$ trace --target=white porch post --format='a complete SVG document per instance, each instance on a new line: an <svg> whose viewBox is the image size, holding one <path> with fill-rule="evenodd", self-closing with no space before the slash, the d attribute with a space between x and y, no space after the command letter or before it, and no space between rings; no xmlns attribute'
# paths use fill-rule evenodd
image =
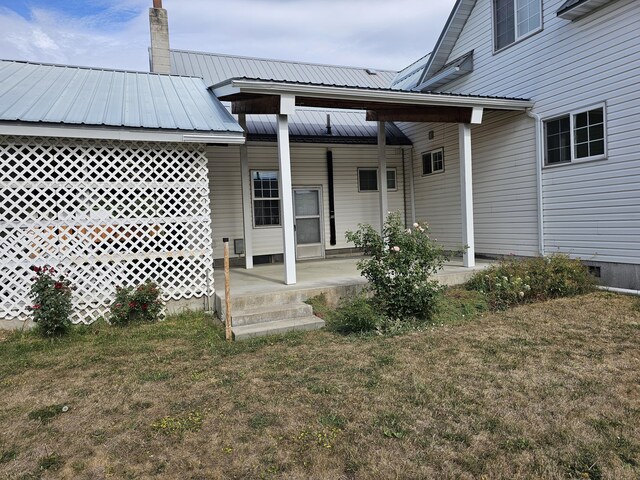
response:
<svg viewBox="0 0 640 480"><path fill-rule="evenodd" d="M471 128L471 124L459 124L459 142L461 193L462 221L462 243L468 247L463 256L463 267L475 267L475 261L474 227L473 210L472 171Z"/></svg>
<svg viewBox="0 0 640 480"><path fill-rule="evenodd" d="M251 182L248 158L248 150L246 142L240 145L241 178L242 186L243 225L244 248L245 254L245 269L253 269L252 223L251 192ZM245 114L239 114L238 121L245 133L245 140L248 133Z"/></svg>
<svg viewBox="0 0 640 480"><path fill-rule="evenodd" d="M385 121L378 121L378 134L377 138L378 150L378 176L379 192L380 214L380 232L382 233L388 210L387 177L386 141Z"/></svg>
<svg viewBox="0 0 640 480"><path fill-rule="evenodd" d="M277 137L280 179L281 217L283 236L283 241L285 273L284 283L288 285L296 284L296 259L294 229L294 218L290 152L288 122L288 114L292 114L295 109L295 98L291 96L281 96L280 114L277 115Z"/></svg>

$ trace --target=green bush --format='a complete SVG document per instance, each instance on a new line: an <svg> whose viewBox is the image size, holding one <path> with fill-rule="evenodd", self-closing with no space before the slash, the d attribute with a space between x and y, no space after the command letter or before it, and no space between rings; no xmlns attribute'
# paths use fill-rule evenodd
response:
<svg viewBox="0 0 640 480"><path fill-rule="evenodd" d="M405 229L399 211L388 215L381 235L370 225L359 225L357 232L347 232L346 238L370 257L359 262L358 267L363 275L369 282L368 289L373 292L374 297L384 315L391 319L406 319L415 318L427 320L431 318L435 310L437 298L443 288L432 277L448 258L443 249L429 238L427 225L415 223L412 229Z"/></svg>
<svg viewBox="0 0 640 480"><path fill-rule="evenodd" d="M162 318L163 310L163 303L161 300L161 291L154 282L149 281L136 287L116 287L116 296L111 305L109 311L109 323L121 326L136 322L145 322L150 323L158 321Z"/></svg>
<svg viewBox="0 0 640 480"><path fill-rule="evenodd" d="M475 274L466 285L468 289L480 291L487 295L488 306L493 310L503 310L514 305L582 294L592 291L595 286L595 279L580 261L559 254L546 257L541 257L522 259L508 259Z"/></svg>
<svg viewBox="0 0 640 480"><path fill-rule="evenodd" d="M385 321L384 317L376 307L372 299L369 299L362 295L343 299L337 309L333 311L327 320L329 329L345 335L366 333L374 331L382 327Z"/></svg>
<svg viewBox="0 0 640 480"><path fill-rule="evenodd" d="M34 303L30 308L36 331L42 336L47 337L59 336L66 333L70 325L70 318L72 311L72 284L64 275L55 276L57 272L53 267L44 266L31 268L35 274L30 290L30 296Z"/></svg>

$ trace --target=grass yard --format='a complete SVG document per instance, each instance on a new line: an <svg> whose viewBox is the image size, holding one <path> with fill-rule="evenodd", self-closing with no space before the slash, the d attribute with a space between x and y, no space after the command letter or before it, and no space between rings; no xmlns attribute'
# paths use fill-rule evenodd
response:
<svg viewBox="0 0 640 480"><path fill-rule="evenodd" d="M450 314L428 331L393 337L342 337L329 332L316 332L231 344L223 342L223 330L198 313L174 317L161 324L120 329L102 325L75 330L69 338L52 342L21 334L0 335L0 478L171 478L190 479L229 478L438 478L527 478L640 479L640 300L597 292L586 296L536 304L471 319Z"/></svg>

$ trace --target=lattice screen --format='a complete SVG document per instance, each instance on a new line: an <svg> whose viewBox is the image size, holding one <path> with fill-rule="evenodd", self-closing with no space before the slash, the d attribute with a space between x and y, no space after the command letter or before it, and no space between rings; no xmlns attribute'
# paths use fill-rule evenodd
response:
<svg viewBox="0 0 640 480"><path fill-rule="evenodd" d="M22 317L28 313L28 291L32 274L29 268L34 265L52 264L68 274L78 289L74 292L75 322L89 323L104 314L117 285L134 285L151 278L161 285L165 300L198 297L214 292L207 162L203 147L193 145L5 137L0 138L0 319Z"/></svg>

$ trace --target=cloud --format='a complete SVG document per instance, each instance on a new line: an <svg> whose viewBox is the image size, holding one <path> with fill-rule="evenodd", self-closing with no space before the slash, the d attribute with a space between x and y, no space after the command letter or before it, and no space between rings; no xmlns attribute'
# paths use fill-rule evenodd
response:
<svg viewBox="0 0 640 480"><path fill-rule="evenodd" d="M400 69L431 50L455 0L271 0L241 0L212 2L208 0L163 0L169 14L171 47L176 48L290 60L396 69ZM152 0L90 0L81 11L75 11L65 2L42 3L30 8L29 15L21 15L7 8L0 7L0 49L3 58L144 70L148 70L148 8Z"/></svg>

